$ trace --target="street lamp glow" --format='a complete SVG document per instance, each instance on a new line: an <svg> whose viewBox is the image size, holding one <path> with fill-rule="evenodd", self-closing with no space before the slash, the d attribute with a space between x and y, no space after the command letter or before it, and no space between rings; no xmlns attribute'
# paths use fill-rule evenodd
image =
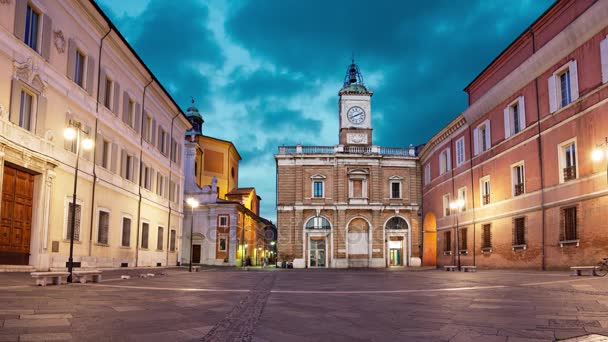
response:
<svg viewBox="0 0 608 342"><path fill-rule="evenodd" d="M604 156L604 152L600 149L599 148L595 148L592 152L592 160L597 162L602 160Z"/></svg>
<svg viewBox="0 0 608 342"><path fill-rule="evenodd" d="M71 127L69 127L64 129L64 138L65 138L70 141L74 140L76 137L77 133L75 129Z"/></svg>
<svg viewBox="0 0 608 342"><path fill-rule="evenodd" d="M192 208L197 208L199 206L199 202L194 198L191 197L186 200L186 201L188 205Z"/></svg>
<svg viewBox="0 0 608 342"><path fill-rule="evenodd" d="M94 144L93 140L88 138L87 138L82 141L82 146L84 150L89 150L93 148Z"/></svg>
<svg viewBox="0 0 608 342"><path fill-rule="evenodd" d="M273 246L277 243L274 241L272 241L271 244Z"/></svg>
<svg viewBox="0 0 608 342"><path fill-rule="evenodd" d="M464 200L462 199L458 199L450 203L450 209L460 209L464 207Z"/></svg>

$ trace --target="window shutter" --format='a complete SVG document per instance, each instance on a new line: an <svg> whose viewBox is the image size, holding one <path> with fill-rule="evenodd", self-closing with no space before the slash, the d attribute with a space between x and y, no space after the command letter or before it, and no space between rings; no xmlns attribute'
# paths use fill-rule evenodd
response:
<svg viewBox="0 0 608 342"><path fill-rule="evenodd" d="M25 35L25 24L27 8L27 0L15 0L15 10L14 33L19 40L24 41Z"/></svg>
<svg viewBox="0 0 608 342"><path fill-rule="evenodd" d="M123 93L123 107L122 118L123 122L129 125L128 120L129 100L129 96L127 92L125 90Z"/></svg>
<svg viewBox="0 0 608 342"><path fill-rule="evenodd" d="M608 82L608 37L603 40L600 43L601 67L602 69L602 82L604 83Z"/></svg>
<svg viewBox="0 0 608 342"><path fill-rule="evenodd" d="M68 55L67 76L70 80L74 80L75 66L75 59L77 51L75 42L70 38L68 42Z"/></svg>
<svg viewBox="0 0 608 342"><path fill-rule="evenodd" d="M149 128L147 124L147 120L148 114L146 110L143 110L142 115L142 117L141 134L145 141L148 141L150 133L148 130L149 130Z"/></svg>
<svg viewBox="0 0 608 342"><path fill-rule="evenodd" d="M510 119L511 106L506 106L503 111L504 119L504 127L505 139L509 138L511 134L510 123L509 117Z"/></svg>
<svg viewBox="0 0 608 342"><path fill-rule="evenodd" d="M37 103L38 107L37 109L35 125L36 129L36 134L41 137L45 137L44 136L46 125L47 103L47 98L41 95L37 95Z"/></svg>
<svg viewBox="0 0 608 342"><path fill-rule="evenodd" d="M95 65L95 59L90 55L88 55L86 59L87 59L87 73L86 86L86 90L89 95L93 95L94 83L94 79L95 71L94 73Z"/></svg>
<svg viewBox="0 0 608 342"><path fill-rule="evenodd" d="M102 106L105 105L105 100L107 95L106 92L107 92L106 85L106 73L104 68L101 68L100 72L99 93L99 102Z"/></svg>
<svg viewBox="0 0 608 342"><path fill-rule="evenodd" d="M167 176L165 176L163 181L165 189L164 188L163 197L165 198L169 198L169 180L168 182L169 177Z"/></svg>
<svg viewBox="0 0 608 342"><path fill-rule="evenodd" d="M154 168L150 167L149 175L150 181L149 180L150 188L149 190L152 192L154 192L155 188L155 181L156 177L155 176L155 172Z"/></svg>
<svg viewBox="0 0 608 342"><path fill-rule="evenodd" d="M576 60L572 60L569 64L570 77L571 91L571 97L573 103L579 97L578 78L577 66L577 62Z"/></svg>
<svg viewBox="0 0 608 342"><path fill-rule="evenodd" d="M42 22L41 47L40 53L48 62L50 57L51 36L52 28L52 19L46 14L44 14Z"/></svg>
<svg viewBox="0 0 608 342"><path fill-rule="evenodd" d="M556 77L553 75L549 77L548 82L549 101L549 105L550 113L554 112L558 109L557 96L556 81Z"/></svg>
<svg viewBox="0 0 608 342"><path fill-rule="evenodd" d="M176 203L179 203L180 195L180 186L178 183L176 186L176 192L174 196L175 196L174 198Z"/></svg>
<svg viewBox="0 0 608 342"><path fill-rule="evenodd" d="M90 161L92 160L92 151L90 150L86 150L82 149L81 151L81 155L85 160ZM88 132L88 134L81 135L81 139L91 138L92 132L93 134L91 127L87 125L85 125L85 132Z"/></svg>
<svg viewBox="0 0 608 342"><path fill-rule="evenodd" d="M134 119L135 121L133 125L135 130L139 136L140 133L141 127L142 126L141 117L140 105L139 103L135 103L134 109L135 111Z"/></svg>
<svg viewBox="0 0 608 342"><path fill-rule="evenodd" d="M102 165L103 159L103 144L104 146L103 140L103 136L99 133L96 134L95 147L95 163L98 165Z"/></svg>
<svg viewBox="0 0 608 342"><path fill-rule="evenodd" d="M121 150L121 151L120 176L124 178L127 178L126 173L127 175L126 162L127 158L127 154L125 150Z"/></svg>
<svg viewBox="0 0 608 342"><path fill-rule="evenodd" d="M110 171L114 173L118 172L117 171L117 165L118 151L118 147L116 143L112 143L111 152L111 160Z"/></svg>
<svg viewBox="0 0 608 342"><path fill-rule="evenodd" d="M156 136L156 122L155 118L152 118L151 126L150 141L149 141L151 145L155 146Z"/></svg>
<svg viewBox="0 0 608 342"><path fill-rule="evenodd" d="M168 156L170 153L170 145L169 134L165 134L165 156Z"/></svg>
<svg viewBox="0 0 608 342"><path fill-rule="evenodd" d="M112 109L115 114L118 115L119 111L119 106L120 88L120 84L116 81L114 81L114 90L113 107Z"/></svg>
<svg viewBox="0 0 608 342"><path fill-rule="evenodd" d="M10 107L9 120L13 123L18 125L19 121L20 103L20 96L22 87L20 82L18 79L12 78L11 100Z"/></svg>
<svg viewBox="0 0 608 342"><path fill-rule="evenodd" d="M491 131L490 120L486 120L485 124L486 126L486 145L488 149L491 148Z"/></svg>
<svg viewBox="0 0 608 342"><path fill-rule="evenodd" d="M480 154L479 153L479 133L478 128L475 128L473 132L474 153L476 155Z"/></svg>
<svg viewBox="0 0 608 342"><path fill-rule="evenodd" d="M132 176L131 178L134 183L138 183L139 177L140 179L139 169L140 163L139 165L139 160L136 156L132 158L133 162L132 172Z"/></svg>
<svg viewBox="0 0 608 342"><path fill-rule="evenodd" d="M519 120L520 130L521 130L525 129L526 125L525 105L525 102L523 94L522 96L520 96L518 100L519 102L519 111L518 116L519 114Z"/></svg>
<svg viewBox="0 0 608 342"><path fill-rule="evenodd" d="M163 139L162 134L162 130L163 132L162 126L159 125L158 130L157 144L156 145L158 150L162 153L161 147L162 139Z"/></svg>
<svg viewBox="0 0 608 342"><path fill-rule="evenodd" d="M446 171L448 171L452 169L451 160L451 148L448 148L447 151L447 157L446 159L447 163L446 167Z"/></svg>
<svg viewBox="0 0 608 342"><path fill-rule="evenodd" d="M182 147L181 144L178 144L177 147L177 154L176 161L179 167L181 168L182 164L181 166Z"/></svg>

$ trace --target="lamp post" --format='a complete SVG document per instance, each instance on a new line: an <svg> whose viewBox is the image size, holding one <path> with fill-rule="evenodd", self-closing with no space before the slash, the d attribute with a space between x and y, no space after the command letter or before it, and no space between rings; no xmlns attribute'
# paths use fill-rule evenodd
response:
<svg viewBox="0 0 608 342"><path fill-rule="evenodd" d="M597 145L595 149L592 152L592 160L598 162L602 160L602 159L606 159L606 163L607 181L608 183L608 137L605 137L605 139L604 143Z"/></svg>
<svg viewBox="0 0 608 342"><path fill-rule="evenodd" d="M456 219L456 241L457 261L458 271L461 271L460 248L459 241L459 232L458 228L459 223L458 219L460 211L464 206L465 203L463 199L460 198L450 203L450 209L455 211Z"/></svg>
<svg viewBox="0 0 608 342"><path fill-rule="evenodd" d="M271 241L271 259L273 259L276 264L276 260L274 260L275 247L276 241Z"/></svg>
<svg viewBox="0 0 608 342"><path fill-rule="evenodd" d="M191 214L192 212L191 219L190 241L190 249L189 272L192 272L193 248L193 235L194 209L198 207L199 206L199 202L194 198L191 197L186 200L187 204L191 207Z"/></svg>
<svg viewBox="0 0 608 342"><path fill-rule="evenodd" d="M71 127L64 128L64 137L69 141L76 141L76 157L72 204L70 212L71 219L70 232L70 246L68 264L68 269L69 275L67 279L68 284L72 282L73 266L73 251L74 243L75 225L76 221L75 217L76 209L76 205L77 183L79 167L80 149L82 143L82 149L89 150L94 146L93 140L86 138L81 142L80 132L83 132L81 122L74 122Z"/></svg>

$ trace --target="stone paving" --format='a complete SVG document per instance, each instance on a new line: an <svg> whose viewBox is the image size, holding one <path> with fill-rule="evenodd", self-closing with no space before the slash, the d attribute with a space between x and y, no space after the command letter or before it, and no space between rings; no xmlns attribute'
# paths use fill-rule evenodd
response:
<svg viewBox="0 0 608 342"><path fill-rule="evenodd" d="M570 339L580 341L608 341L608 288L608 277L573 277L564 272L480 271L476 273L457 273L438 271L417 272L380 270L251 270L204 268L199 273L189 273L181 269L112 271L105 272L102 284L66 284L58 286L36 287L28 274L0 273L0 341L256 341L549 341ZM139 279L139 273L167 274ZM128 272L133 278L120 281L120 275Z"/></svg>

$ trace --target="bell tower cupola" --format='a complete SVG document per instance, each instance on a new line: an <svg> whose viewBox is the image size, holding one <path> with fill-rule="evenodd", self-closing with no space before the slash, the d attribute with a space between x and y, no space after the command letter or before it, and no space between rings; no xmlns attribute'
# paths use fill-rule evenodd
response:
<svg viewBox="0 0 608 342"><path fill-rule="evenodd" d="M194 106L194 97L191 100L191 105L186 112L186 116L190 122L192 124L193 128L187 131L186 135L189 136L193 134L196 135L202 135L202 128L204 120L198 109Z"/></svg>
<svg viewBox="0 0 608 342"><path fill-rule="evenodd" d="M373 94L364 84L362 75L353 58L347 69L343 85L339 92L340 144L345 145L361 145L368 146L372 145L371 108L371 98Z"/></svg>

